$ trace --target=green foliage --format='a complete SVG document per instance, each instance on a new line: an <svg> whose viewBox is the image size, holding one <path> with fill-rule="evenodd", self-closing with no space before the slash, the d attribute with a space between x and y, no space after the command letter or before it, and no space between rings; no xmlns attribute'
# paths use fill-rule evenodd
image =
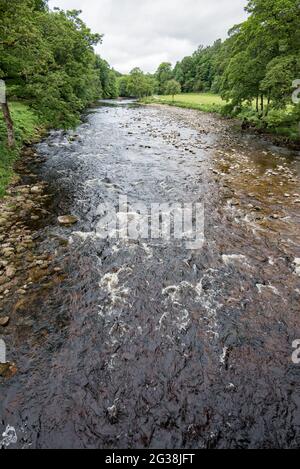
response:
<svg viewBox="0 0 300 469"><path fill-rule="evenodd" d="M165 91L167 95L172 95L174 101L174 97L176 94L180 94L181 90L181 86L180 83L173 79L167 82L165 86Z"/></svg>
<svg viewBox="0 0 300 469"><path fill-rule="evenodd" d="M118 97L118 89L117 76L115 71L111 68L107 62L98 56L97 55L96 62L96 68L99 74L102 92L102 97L108 99L113 99Z"/></svg>
<svg viewBox="0 0 300 469"><path fill-rule="evenodd" d="M166 90L165 88L168 81L170 81L173 77L172 64L167 62L162 62L159 66L155 74L155 77L157 81L158 85L158 94L165 94Z"/></svg>
<svg viewBox="0 0 300 469"><path fill-rule="evenodd" d="M66 127L75 125L78 121L81 112L85 106L101 96L101 85L100 78L97 68L97 60L92 47L102 40L99 34L93 34L80 18L80 11L73 10L65 12L59 10L49 11L45 2L37 0L0 0L1 23L0 28L0 76L5 80L9 97L15 97L28 100L43 119L53 126L58 127Z"/></svg>
<svg viewBox="0 0 300 469"><path fill-rule="evenodd" d="M123 75L119 77L117 77L117 82L118 92L119 96L124 97L128 97L127 89L128 81L128 77L127 75Z"/></svg>
<svg viewBox="0 0 300 469"><path fill-rule="evenodd" d="M250 14L249 18L241 25L232 30L230 41L227 45L230 55L224 70L221 88L222 95L227 99L231 99L236 103L241 103L246 100L260 99L260 106L258 110L263 118L270 107L283 108L291 101L292 81L300 75L299 51L300 47L300 26L299 3L294 0L249 0L247 10ZM268 109L264 105L264 96L268 101Z"/></svg>
<svg viewBox="0 0 300 469"><path fill-rule="evenodd" d="M118 83L119 95L123 97L130 97L141 98L146 96L150 96L156 91L157 85L155 78L149 74L144 74L139 68L135 68L126 76L122 76L117 79Z"/></svg>
<svg viewBox="0 0 300 469"><path fill-rule="evenodd" d="M180 83L181 87L184 92L193 92L210 91L216 76L216 60L221 49L222 45L221 40L217 40L213 45L205 48L203 46L199 46L198 50L191 56L185 57L182 61L177 63L174 69L174 78Z"/></svg>
<svg viewBox="0 0 300 469"><path fill-rule="evenodd" d="M208 105L208 108L216 110L224 115L246 119L249 123L261 128L275 132L279 132L299 137L298 124L300 117L291 99L293 89L292 82L300 77L300 25L299 0L249 0L246 9L249 14L248 19L244 22L231 28L228 39L224 42L217 40L212 46L206 47L201 46L190 56L177 63L173 71L168 63L161 64L156 73L159 84L159 94L174 94L165 87L169 80L173 78L180 83L182 91L186 93L198 91L211 92L219 95L229 103L220 107ZM204 109L207 105L202 102L191 102L189 95L185 98L176 96L176 105ZM161 101L168 102L169 97L163 97Z"/></svg>
<svg viewBox="0 0 300 469"><path fill-rule="evenodd" d="M263 93L269 97L273 104L273 108L283 108L288 104L290 104L291 96L291 85L295 77L295 76L300 76L300 57L294 54L295 55L282 56L276 57L269 62L266 68L266 73L264 78L260 84L260 87ZM294 74L299 73L299 75Z"/></svg>

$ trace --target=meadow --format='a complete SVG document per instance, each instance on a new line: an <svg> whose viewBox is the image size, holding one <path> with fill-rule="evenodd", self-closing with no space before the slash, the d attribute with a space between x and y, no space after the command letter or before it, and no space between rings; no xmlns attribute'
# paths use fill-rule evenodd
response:
<svg viewBox="0 0 300 469"><path fill-rule="evenodd" d="M148 100L149 101L154 102L186 108L194 109L206 112L215 112L220 113L222 109L227 103L218 95L211 93L183 93L172 96L168 95L164 95L160 96L156 95ZM147 102L147 98L145 101Z"/></svg>

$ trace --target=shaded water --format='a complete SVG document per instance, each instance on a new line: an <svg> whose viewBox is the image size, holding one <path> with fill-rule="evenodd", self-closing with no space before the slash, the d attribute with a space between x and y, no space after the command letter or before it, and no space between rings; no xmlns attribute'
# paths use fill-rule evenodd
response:
<svg viewBox="0 0 300 469"><path fill-rule="evenodd" d="M300 283L293 262L299 256L299 190L300 165L298 157L239 133L218 118L188 110L105 103L92 111L75 133L54 132L37 148L46 159L39 176L49 182L53 198L52 217L41 233L40 250L52 250L65 275L62 282L28 293L25 302L15 308L14 322L7 336L9 359L17 364L19 371L14 377L1 383L0 430L13 429L10 447L66 448L211 448L300 447L300 366L292 362L292 341L300 337L299 315ZM190 251L181 243L170 240L149 240L99 239L96 226L102 215L99 204L107 202L117 206L119 194L126 194L130 201L157 202L205 202L205 243L202 250ZM56 215L73 213L80 219L77 225L67 229L56 226Z"/></svg>

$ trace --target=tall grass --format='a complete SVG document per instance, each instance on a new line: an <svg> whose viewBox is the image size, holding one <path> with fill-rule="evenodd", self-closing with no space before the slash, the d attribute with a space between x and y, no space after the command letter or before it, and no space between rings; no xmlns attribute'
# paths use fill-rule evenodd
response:
<svg viewBox="0 0 300 469"><path fill-rule="evenodd" d="M16 140L16 147L10 150L7 146L7 136L4 121L2 115L0 115L0 199L5 194L5 190L11 179L14 173L13 169L14 163L19 156L21 148L25 143L29 143L32 139L38 136L38 129L41 124L36 114L30 109L28 105L16 102L12 102L10 106L11 113L15 128Z"/></svg>

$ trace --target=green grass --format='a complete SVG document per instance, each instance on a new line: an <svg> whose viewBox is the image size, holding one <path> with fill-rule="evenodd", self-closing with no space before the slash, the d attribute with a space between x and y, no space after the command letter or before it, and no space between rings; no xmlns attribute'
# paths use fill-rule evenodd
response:
<svg viewBox="0 0 300 469"><path fill-rule="evenodd" d="M199 110L205 112L213 112L220 113L222 109L227 103L218 95L210 93L182 93L173 97L164 95L162 96L155 96L151 98L147 98L142 102L149 103L157 103L171 105L179 107Z"/></svg>
<svg viewBox="0 0 300 469"><path fill-rule="evenodd" d="M16 102L9 103L9 105L15 128L16 140L16 147L12 150L7 147L7 137L6 130L2 114L0 116L0 198L4 196L6 188L14 174L13 168L15 160L19 157L22 146L38 136L38 129L41 125L37 116L34 111L30 109L28 105Z"/></svg>

